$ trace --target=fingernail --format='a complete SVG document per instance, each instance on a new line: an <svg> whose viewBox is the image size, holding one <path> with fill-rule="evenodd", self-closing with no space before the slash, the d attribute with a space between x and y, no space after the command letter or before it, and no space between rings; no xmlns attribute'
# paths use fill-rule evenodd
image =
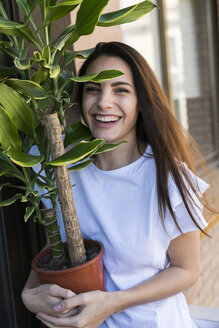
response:
<svg viewBox="0 0 219 328"><path fill-rule="evenodd" d="M61 310L61 304L57 303L59 304L57 304L54 306L54 310L60 312Z"/></svg>

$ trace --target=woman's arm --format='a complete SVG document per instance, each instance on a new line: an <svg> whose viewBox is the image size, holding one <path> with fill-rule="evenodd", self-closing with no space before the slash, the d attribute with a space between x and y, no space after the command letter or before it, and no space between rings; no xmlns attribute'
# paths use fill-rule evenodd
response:
<svg viewBox="0 0 219 328"><path fill-rule="evenodd" d="M168 249L168 253L170 260L170 266L153 277L142 283L134 287L124 291L114 292L105 292L97 291L81 294L57 303L54 309L61 314L66 313L78 305L81 310L79 314L74 316L62 318L62 317L55 318L43 313L38 313L37 317L50 327L73 327L71 326L91 328L97 327L111 314L120 312L127 308L146 303L155 301L172 296L188 288L195 283L199 276L200 264L200 249L199 230L182 235L171 241Z"/></svg>

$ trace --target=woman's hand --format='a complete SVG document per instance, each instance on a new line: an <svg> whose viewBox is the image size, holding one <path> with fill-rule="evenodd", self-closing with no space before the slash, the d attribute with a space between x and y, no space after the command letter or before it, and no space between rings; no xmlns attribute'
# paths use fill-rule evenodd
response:
<svg viewBox="0 0 219 328"><path fill-rule="evenodd" d="M97 291L93 291L86 293L80 294L64 300L58 303L54 306L54 310L56 310L56 314L60 316L57 317L51 316L45 313L45 311L37 313L37 318L43 322L46 326L51 328L60 327L65 327L70 328L74 327L87 328L97 328L108 317L112 314L116 312L116 293ZM75 315L72 315L71 310L77 308L79 309L79 313Z"/></svg>
<svg viewBox="0 0 219 328"><path fill-rule="evenodd" d="M61 300L70 298L74 296L75 295L72 291L62 288L57 285L45 284L32 288L29 288L25 287L22 293L22 299L24 304L28 310L34 313L36 313L41 311L54 315L58 313L53 309L54 305L61 301Z"/></svg>

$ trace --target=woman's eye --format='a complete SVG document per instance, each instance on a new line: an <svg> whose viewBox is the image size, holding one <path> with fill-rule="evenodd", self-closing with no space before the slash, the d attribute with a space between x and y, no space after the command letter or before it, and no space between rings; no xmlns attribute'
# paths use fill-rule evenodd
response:
<svg viewBox="0 0 219 328"><path fill-rule="evenodd" d="M130 91L127 89L123 88L119 88L115 90L117 93L127 93Z"/></svg>
<svg viewBox="0 0 219 328"><path fill-rule="evenodd" d="M99 88L91 86L89 88L89 86L85 88L85 91L88 92L99 92Z"/></svg>

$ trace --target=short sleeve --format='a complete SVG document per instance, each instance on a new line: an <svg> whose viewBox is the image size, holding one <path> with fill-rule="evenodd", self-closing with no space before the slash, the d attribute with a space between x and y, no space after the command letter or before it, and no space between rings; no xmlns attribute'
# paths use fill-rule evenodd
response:
<svg viewBox="0 0 219 328"><path fill-rule="evenodd" d="M184 204L183 200L179 191L172 177L170 175L169 180L169 185L170 201L178 223L183 233L186 233L192 231L198 230L198 228L191 218ZM188 203L190 210L200 227L203 229L208 225L204 218L203 213L203 205L200 201L197 196L201 197L205 191L210 187L205 181L198 177L193 174L191 170L186 166L185 166L190 177L194 185L197 189L195 193L190 187L188 188L191 196L190 204ZM182 234L177 227L172 217L168 210L167 217L167 231L172 240Z"/></svg>

